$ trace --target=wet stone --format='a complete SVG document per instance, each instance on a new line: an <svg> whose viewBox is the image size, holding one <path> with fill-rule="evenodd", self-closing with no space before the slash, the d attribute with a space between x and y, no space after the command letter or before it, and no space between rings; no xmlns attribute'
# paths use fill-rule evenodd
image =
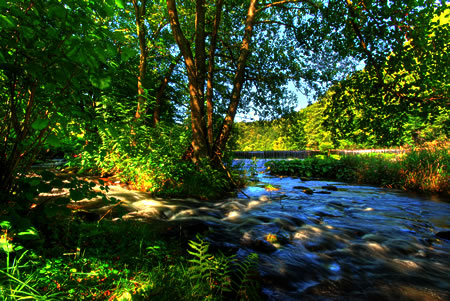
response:
<svg viewBox="0 0 450 301"><path fill-rule="evenodd" d="M338 188L336 186L330 185L325 185L327 186L322 186L322 189L333 191L338 191Z"/></svg>
<svg viewBox="0 0 450 301"><path fill-rule="evenodd" d="M336 208L345 208L349 207L337 202L332 201L327 204Z"/></svg>
<svg viewBox="0 0 450 301"><path fill-rule="evenodd" d="M272 221L272 222L278 226L282 229L289 231L291 231L291 232L296 230L297 226L289 220L287 219L281 218L277 218Z"/></svg>
<svg viewBox="0 0 450 301"><path fill-rule="evenodd" d="M311 195L315 192L314 191L308 188L309 189L306 189L302 190L303 193Z"/></svg>
<svg viewBox="0 0 450 301"><path fill-rule="evenodd" d="M376 242L380 243L384 241L386 238L379 234L370 233L362 236L362 239L368 241Z"/></svg>
<svg viewBox="0 0 450 301"><path fill-rule="evenodd" d="M314 214L320 217L341 217L339 216L333 215L325 212L319 211Z"/></svg>
<svg viewBox="0 0 450 301"><path fill-rule="evenodd" d="M319 191L315 193L319 194L331 194L331 192L329 191Z"/></svg>
<svg viewBox="0 0 450 301"><path fill-rule="evenodd" d="M437 233L436 232L435 236L441 239L443 239L450 240L450 231L442 231Z"/></svg>
<svg viewBox="0 0 450 301"><path fill-rule="evenodd" d="M396 253L404 255L408 255L416 253L418 250L418 246L415 244L404 240L398 239L392 239L390 240L389 240L385 243L386 247L390 249L390 251Z"/></svg>
<svg viewBox="0 0 450 301"><path fill-rule="evenodd" d="M272 219L272 218L265 216L255 216L255 218L263 222L264 223L268 223L273 220Z"/></svg>

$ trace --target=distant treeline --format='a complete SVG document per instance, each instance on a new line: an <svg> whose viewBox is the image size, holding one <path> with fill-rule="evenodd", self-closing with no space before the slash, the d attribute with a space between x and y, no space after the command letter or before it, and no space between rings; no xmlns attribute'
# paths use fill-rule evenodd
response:
<svg viewBox="0 0 450 301"><path fill-rule="evenodd" d="M449 138L450 120L449 109L443 106L427 107L428 113L423 114L423 110L411 110L407 111L391 109L380 114L367 114L368 111L375 110L368 101L364 107L359 102L357 106L347 106L344 111L336 111L336 105L333 101L334 92L330 92L320 100L299 111L288 114L272 121L257 121L249 123L241 122L236 124L233 147L235 151L264 151L317 150L326 151L330 149L352 149L393 148L410 145L418 145L431 141L445 141Z"/></svg>

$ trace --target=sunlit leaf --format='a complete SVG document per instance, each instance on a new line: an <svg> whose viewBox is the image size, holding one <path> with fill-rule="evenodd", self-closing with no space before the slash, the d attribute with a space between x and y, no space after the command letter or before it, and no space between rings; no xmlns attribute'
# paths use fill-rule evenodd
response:
<svg viewBox="0 0 450 301"><path fill-rule="evenodd" d="M36 228L32 227L31 227L23 231L18 233L18 236L21 236L21 238L26 240L39 239L39 234Z"/></svg>
<svg viewBox="0 0 450 301"><path fill-rule="evenodd" d="M3 15L0 15L0 26L6 29L10 28L14 28L16 25L14 21L11 17Z"/></svg>
<svg viewBox="0 0 450 301"><path fill-rule="evenodd" d="M0 227L3 229L11 229L11 225L10 221L7 221L5 220L0 222Z"/></svg>
<svg viewBox="0 0 450 301"><path fill-rule="evenodd" d="M111 77L107 75L108 76L102 76L96 75L98 76L91 75L90 77L90 81L93 86L98 88L100 89L104 89L108 88L111 84Z"/></svg>
<svg viewBox="0 0 450 301"><path fill-rule="evenodd" d="M125 7L125 1L123 0L115 0L116 5L120 8L124 9Z"/></svg>

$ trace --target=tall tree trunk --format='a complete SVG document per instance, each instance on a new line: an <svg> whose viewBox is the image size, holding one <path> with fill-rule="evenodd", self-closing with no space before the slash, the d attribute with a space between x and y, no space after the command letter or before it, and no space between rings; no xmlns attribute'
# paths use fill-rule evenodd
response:
<svg viewBox="0 0 450 301"><path fill-rule="evenodd" d="M164 77L161 81L155 100L155 105L153 111L153 124L156 125L159 123L160 119L160 108L163 96L171 76L173 72L181 57L181 55L180 55L176 57L176 59L170 65L168 70Z"/></svg>
<svg viewBox="0 0 450 301"><path fill-rule="evenodd" d="M223 0L217 0L216 5L216 10L211 39L211 42L209 56L209 62L207 78L207 89L206 93L207 113L207 127L208 141L209 147L212 148L214 141L213 134L213 90L214 68L215 50L216 50L218 30L220 24L221 14L222 14ZM210 151L212 154L212 149Z"/></svg>
<svg viewBox="0 0 450 301"><path fill-rule="evenodd" d="M175 0L166 0L172 32L182 54L184 58L188 76L189 84L191 117L193 141L192 143L193 161L209 156L214 162L219 162L224 148L230 136L232 126L240 100L240 96L244 82L245 68L246 63L250 50L250 45L252 33L256 18L258 0L251 0L247 14L245 30L240 50L237 69L234 80L232 93L226 117L220 129L218 137L215 141L214 146L210 148L208 140L212 141L211 134L207 131L204 121L204 93L203 95L205 76L205 34L204 30L205 22L205 17L204 0L196 0L195 43L196 56L195 61L189 44L182 31L179 22ZM208 131L212 130L212 93L213 72L208 73L208 83L212 85L208 89L210 96L208 103L208 113L211 117L208 121ZM215 23L214 25L215 39L217 38L217 32L219 24L222 1L218 0ZM209 71L213 70L214 66L214 56L215 46L211 45Z"/></svg>
<svg viewBox="0 0 450 301"><path fill-rule="evenodd" d="M192 139L193 161L196 162L203 157L207 157L208 153L208 146L206 138L206 129L203 121L204 105L203 92L201 88L204 84L199 84L198 67L202 65L200 61L197 65L194 59L190 45L190 44L182 32L179 21L175 0L166 0L170 22L173 34L185 62L188 78L188 84L190 96L191 125L192 127ZM204 15L204 9L199 9L197 6L197 11L203 11ZM200 23L201 20L196 20L196 24ZM196 45L201 44L201 42L196 41ZM203 0L198 0L198 2L203 2Z"/></svg>
<svg viewBox="0 0 450 301"><path fill-rule="evenodd" d="M147 54L146 37L145 26L143 18L144 14L145 14L146 0L142 0L140 7L137 0L132 0L133 5L135 12L137 33L139 42L140 54L139 70L138 81L138 100L137 109L135 115L136 119L140 118L144 111L145 101L145 95L144 82L146 73L147 65Z"/></svg>
<svg viewBox="0 0 450 301"><path fill-rule="evenodd" d="M230 136L232 127L238 106L240 101L240 97L245 78L244 79L246 62L250 51L250 45L253 29L256 19L256 8L258 0L251 0L250 3L247 16L244 36L241 45L237 69L234 80L231 98L226 117L225 117L214 145L212 161L217 162L221 157L226 144Z"/></svg>

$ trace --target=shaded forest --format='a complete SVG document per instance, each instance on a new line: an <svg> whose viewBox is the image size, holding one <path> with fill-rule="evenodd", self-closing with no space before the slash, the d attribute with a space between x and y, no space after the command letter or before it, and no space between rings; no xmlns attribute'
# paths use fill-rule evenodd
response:
<svg viewBox="0 0 450 301"><path fill-rule="evenodd" d="M280 235L249 242L254 251L237 257L237 247L222 249L198 233L209 233L209 225L191 217L200 212L209 214L208 219L233 218L228 209L251 206L242 200L227 200L243 192L257 174L234 167L232 150L258 150L337 149L434 145L429 153L413 153L398 170L401 175L414 171L410 186L417 190L441 192L449 189L442 179L448 179L449 77L450 9L444 1L353 1L285 0L275 1L195 0L191 1L105 0L0 0L0 228L0 296L8 300L30 299L43 300L65 299L82 300L189 300L220 299L259 300L264 297L258 272L258 250L273 251L288 241ZM306 94L315 101L305 109L295 112L297 91ZM237 113L259 116L263 121L252 123L236 123ZM146 214L148 219L122 220L133 208ZM380 186L406 187L402 179L394 183L368 182ZM430 180L431 186L416 185L417 179ZM351 168L327 159L334 168ZM354 172L339 180L353 181ZM278 187L266 186L263 191L277 191ZM186 215L180 221L175 218L181 212ZM416 167L433 173L419 173ZM374 172L369 178L383 176ZM295 166L300 174L304 166ZM289 90L293 83L298 91ZM281 163L281 176L286 165Z"/></svg>

